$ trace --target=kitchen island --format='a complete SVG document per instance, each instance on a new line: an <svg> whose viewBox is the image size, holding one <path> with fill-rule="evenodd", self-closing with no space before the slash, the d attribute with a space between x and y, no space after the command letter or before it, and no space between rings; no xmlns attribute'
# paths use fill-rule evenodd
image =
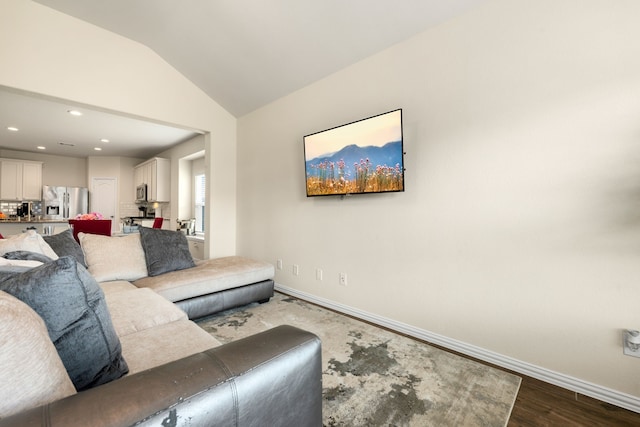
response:
<svg viewBox="0 0 640 427"><path fill-rule="evenodd" d="M63 230L69 228L69 224L67 220L30 219L32 220L7 218L9 219L0 219L0 233L4 237L21 233L29 229L35 229L40 234L51 234L46 232L50 227L52 235Z"/></svg>

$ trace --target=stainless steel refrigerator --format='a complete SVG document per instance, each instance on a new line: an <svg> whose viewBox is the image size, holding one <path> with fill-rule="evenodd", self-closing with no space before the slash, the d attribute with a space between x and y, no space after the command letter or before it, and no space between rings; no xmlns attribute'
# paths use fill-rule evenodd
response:
<svg viewBox="0 0 640 427"><path fill-rule="evenodd" d="M79 214L88 213L89 192L87 188L81 187L45 186L43 188L43 204L42 208L43 214L46 219L64 220L74 218Z"/></svg>

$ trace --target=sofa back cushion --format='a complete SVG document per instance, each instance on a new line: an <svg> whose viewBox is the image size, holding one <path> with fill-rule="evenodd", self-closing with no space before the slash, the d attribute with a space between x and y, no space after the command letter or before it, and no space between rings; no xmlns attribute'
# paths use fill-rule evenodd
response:
<svg viewBox="0 0 640 427"><path fill-rule="evenodd" d="M121 353L121 345L112 323L103 292L93 277L74 258L66 256L21 273L4 278L0 283L0 289L19 299L31 307L44 321L49 335L76 389L80 391L117 379L128 372L128 367Z"/></svg>
<svg viewBox="0 0 640 427"><path fill-rule="evenodd" d="M76 392L63 364L49 336L44 322L30 307L7 293L0 291L0 370L0 419L4 417L72 395Z"/></svg>
<svg viewBox="0 0 640 427"><path fill-rule="evenodd" d="M123 236L114 237L83 233L78 234L88 270L98 282L117 280L133 281L148 276L144 251L142 247L139 234L131 234Z"/></svg>

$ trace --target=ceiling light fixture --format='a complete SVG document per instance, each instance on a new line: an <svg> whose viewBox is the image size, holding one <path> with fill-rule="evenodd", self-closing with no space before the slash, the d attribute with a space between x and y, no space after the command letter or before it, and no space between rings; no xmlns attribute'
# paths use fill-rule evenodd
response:
<svg viewBox="0 0 640 427"><path fill-rule="evenodd" d="M18 128L13 126L9 126L8 128L7 126L7 130L14 132L20 131L19 130Z"/></svg>
<svg viewBox="0 0 640 427"><path fill-rule="evenodd" d="M67 110L68 113L74 116L82 116L83 114L83 113L77 110Z"/></svg>
<svg viewBox="0 0 640 427"><path fill-rule="evenodd" d="M109 143L110 141L109 139L103 138L99 140L101 141L99 142L105 143Z"/></svg>
<svg viewBox="0 0 640 427"><path fill-rule="evenodd" d="M102 151L102 148L98 147L94 147L94 150L97 151Z"/></svg>
<svg viewBox="0 0 640 427"><path fill-rule="evenodd" d="M44 146L37 146L36 148L39 150L46 150L46 147Z"/></svg>

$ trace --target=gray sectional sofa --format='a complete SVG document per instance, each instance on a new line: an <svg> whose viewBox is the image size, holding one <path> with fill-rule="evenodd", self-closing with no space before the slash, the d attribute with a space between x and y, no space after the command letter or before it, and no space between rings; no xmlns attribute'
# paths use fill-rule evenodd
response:
<svg viewBox="0 0 640 427"><path fill-rule="evenodd" d="M273 266L239 257L210 260L189 266L189 259L168 261L169 266L151 265L142 277L140 246L146 265L160 255L145 256L144 233L136 237L80 236L83 251L69 250L51 238L50 245L37 235L21 236L24 241L33 240L21 248L0 242L0 254L20 260L0 260L0 289L0 341L0 426L126 426L130 425L275 426L320 426L322 422L322 396L320 341L315 335L290 326L277 327L263 333L222 345L190 319L238 304L268 299L273 293ZM33 254L40 245L40 255L59 259L23 260L25 253ZM153 238L176 239L178 249L183 244L177 234L159 236L154 233ZM170 250L173 258L181 258L180 251ZM65 236L57 236L66 245Z"/></svg>
<svg viewBox="0 0 640 427"><path fill-rule="evenodd" d="M237 256L232 256L198 261L194 261L190 255L186 238L178 232L140 227L140 234L132 234L120 237L112 237L80 233L79 238L85 263L88 269L98 282L105 282L115 280L126 280L131 282L137 287L151 289L177 305L192 319L209 315L230 308L254 302L267 302L273 295L274 268L272 264Z"/></svg>

